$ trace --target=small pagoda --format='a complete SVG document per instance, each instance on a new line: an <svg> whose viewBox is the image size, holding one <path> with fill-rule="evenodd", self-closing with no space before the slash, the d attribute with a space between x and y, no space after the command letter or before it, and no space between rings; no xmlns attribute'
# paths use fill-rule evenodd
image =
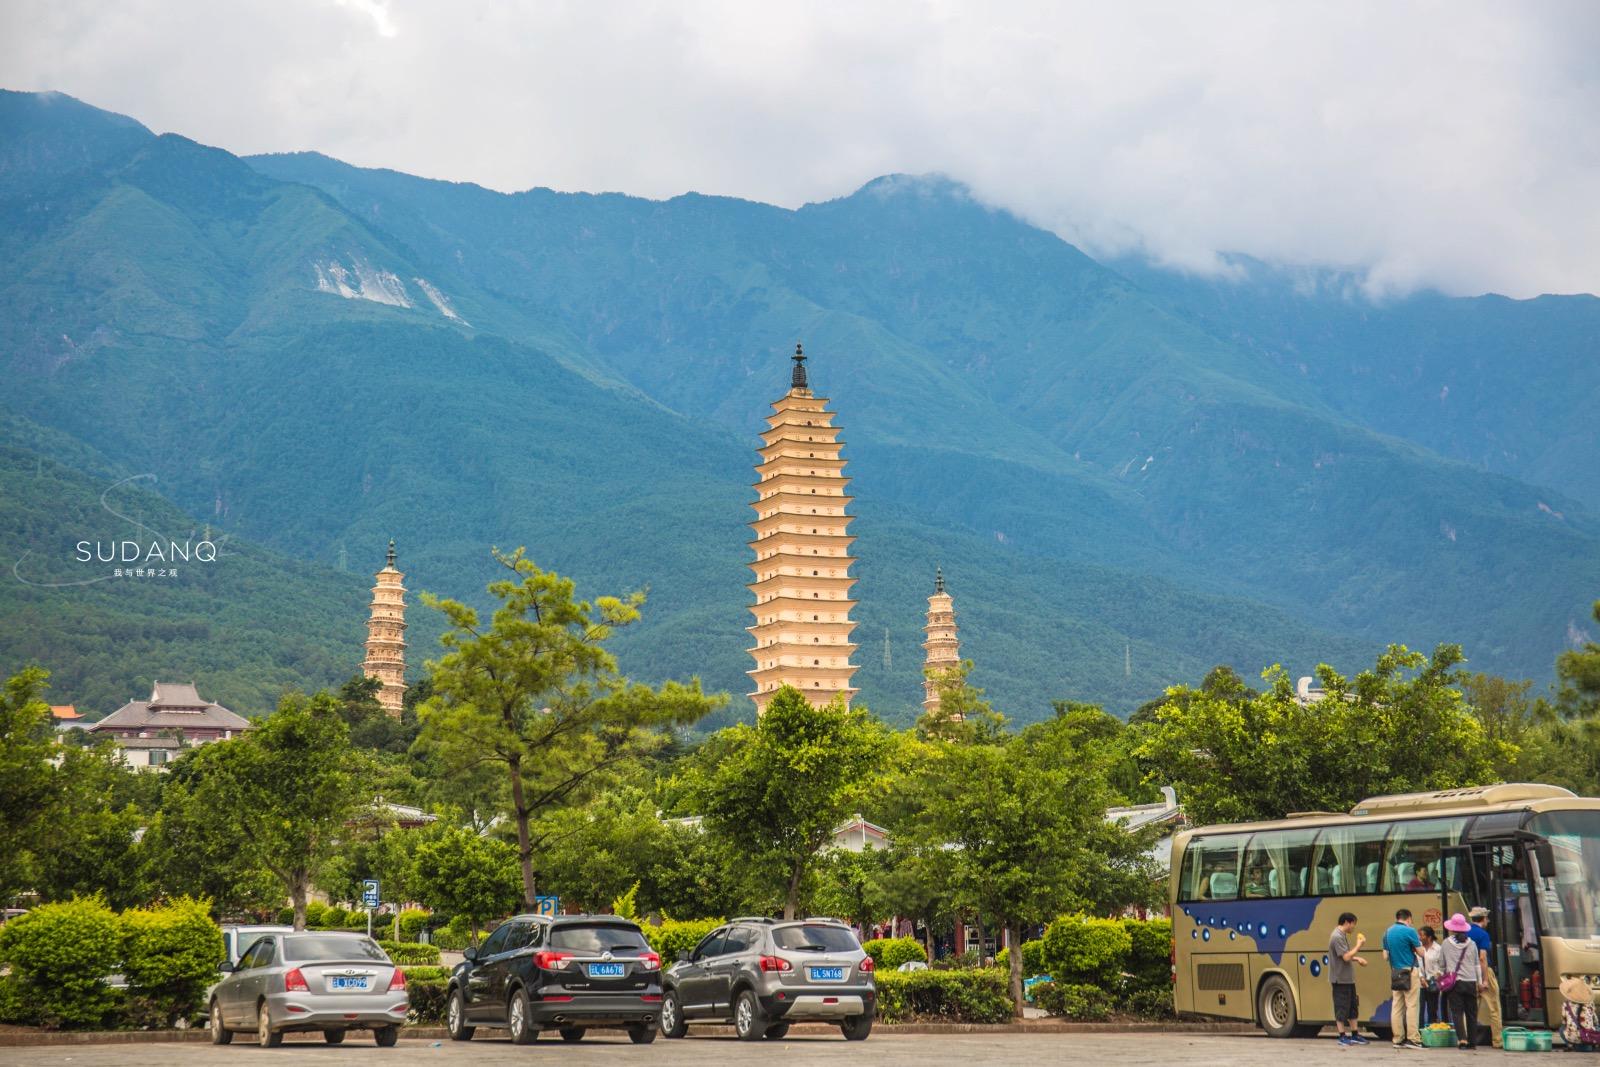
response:
<svg viewBox="0 0 1600 1067"><path fill-rule="evenodd" d="M842 696L847 704L859 690L850 685L854 674L851 611L853 607L849 523L842 443L825 398L813 396L807 381L806 356L797 343L789 391L774 403L761 444L752 546L756 557L751 563L754 625L748 627L755 644L747 650L757 663L749 673L755 690L749 694L760 714L779 688L792 685L818 707Z"/></svg>
<svg viewBox="0 0 1600 1067"><path fill-rule="evenodd" d="M952 597L947 591L941 568L936 568L935 591L929 598L924 646L926 654L924 670L925 699L923 705L925 712L931 715L939 712L941 700L937 678L960 665L959 644ZM951 717L959 722L963 716L958 712Z"/></svg>
<svg viewBox="0 0 1600 1067"><path fill-rule="evenodd" d="M395 542L391 539L388 545L386 565L376 573L369 618L365 660L362 665L362 673L379 681L382 685L377 697L380 705L394 718L402 714L405 690L404 633L406 627L403 576L395 566L396 557Z"/></svg>

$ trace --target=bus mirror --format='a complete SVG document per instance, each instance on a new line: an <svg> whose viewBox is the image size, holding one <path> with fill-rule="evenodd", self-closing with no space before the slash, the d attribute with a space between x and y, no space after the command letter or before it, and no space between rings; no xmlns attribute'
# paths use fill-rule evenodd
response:
<svg viewBox="0 0 1600 1067"><path fill-rule="evenodd" d="M1536 860L1540 877L1547 878L1555 877L1556 871L1556 866L1552 844L1548 840L1540 839L1533 843L1532 851Z"/></svg>

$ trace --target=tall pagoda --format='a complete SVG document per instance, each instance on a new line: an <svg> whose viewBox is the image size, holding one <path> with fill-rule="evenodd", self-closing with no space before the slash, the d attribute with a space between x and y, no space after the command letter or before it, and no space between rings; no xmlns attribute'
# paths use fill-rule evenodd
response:
<svg viewBox="0 0 1600 1067"><path fill-rule="evenodd" d="M927 623L925 629L926 639L923 645L926 652L925 667L925 699L922 704L926 712L932 714L939 711L941 700L936 679L938 675L960 666L959 646L953 599L947 591L941 568L936 568L935 591L928 599ZM961 717L958 712L954 717L958 722Z"/></svg>
<svg viewBox="0 0 1600 1067"><path fill-rule="evenodd" d="M760 714L780 686L794 686L820 707L841 694L847 704L855 695L852 632L851 566L848 503L842 446L825 398L814 396L808 386L804 350L796 344L790 390L776 401L761 440L755 511L751 592L754 596L751 654L757 665L749 672L755 688L750 695Z"/></svg>
<svg viewBox="0 0 1600 1067"><path fill-rule="evenodd" d="M404 678L405 620L403 574L396 569L395 542L391 539L388 546L386 566L376 573L369 618L365 660L361 668L365 675L376 679L382 684L377 700L389 715L399 717L402 712L406 686Z"/></svg>

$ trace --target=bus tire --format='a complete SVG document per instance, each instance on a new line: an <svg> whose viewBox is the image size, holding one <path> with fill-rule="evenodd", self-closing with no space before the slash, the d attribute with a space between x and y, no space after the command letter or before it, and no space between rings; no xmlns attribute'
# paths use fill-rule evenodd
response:
<svg viewBox="0 0 1600 1067"><path fill-rule="evenodd" d="M1270 1037L1283 1038L1305 1035L1305 1028L1300 1025L1292 991L1286 979L1273 973L1263 980L1257 994L1257 1017L1261 1026Z"/></svg>

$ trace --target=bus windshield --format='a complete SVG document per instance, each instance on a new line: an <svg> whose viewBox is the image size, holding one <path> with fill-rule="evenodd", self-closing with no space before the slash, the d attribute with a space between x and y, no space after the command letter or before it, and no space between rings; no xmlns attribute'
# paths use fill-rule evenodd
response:
<svg viewBox="0 0 1600 1067"><path fill-rule="evenodd" d="M1546 934L1571 939L1600 938L1600 811L1552 811L1539 814L1529 823L1529 829L1549 840L1554 854L1555 868L1554 872L1540 871L1547 879L1553 876L1554 892L1549 892L1550 882L1546 882L1539 898Z"/></svg>

